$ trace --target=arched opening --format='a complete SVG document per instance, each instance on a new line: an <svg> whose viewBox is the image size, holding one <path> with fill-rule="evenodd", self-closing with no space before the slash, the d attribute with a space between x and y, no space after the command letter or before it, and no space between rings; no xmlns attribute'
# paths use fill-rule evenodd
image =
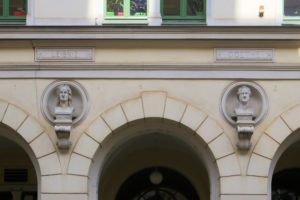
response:
<svg viewBox="0 0 300 200"><path fill-rule="evenodd" d="M274 170L272 181L272 200L283 200L287 199L296 200L300 199L300 161L299 157L300 153L300 141L298 140L293 143L289 146L286 149L282 154L279 159Z"/></svg>
<svg viewBox="0 0 300 200"><path fill-rule="evenodd" d="M296 200L300 199L300 161L299 157L300 151L300 129L298 129L292 133L282 142L274 155L270 165L269 175L268 182L268 200Z"/></svg>
<svg viewBox="0 0 300 200"><path fill-rule="evenodd" d="M212 154L203 140L191 130L183 125L166 119L146 119L135 121L123 126L111 134L101 145L94 158L94 163L91 167L90 173L89 194L90 198L94 200L113 200L118 199L124 187L131 185L133 193L147 194L149 199L164 199L163 197L174 194L171 192L179 193L175 198L177 200L183 200L187 199L195 200L199 200L219 199L219 175L215 161ZM151 170L156 170L161 174L165 181L158 185L152 184L146 177L151 174ZM152 191L161 191L161 196L155 196ZM178 178L171 181L168 174L172 174ZM138 196L133 195L127 200L137 200ZM143 188L137 189L132 186L140 186L145 184ZM192 199L187 193L194 194Z"/></svg>
<svg viewBox="0 0 300 200"><path fill-rule="evenodd" d="M9 127L3 124L0 124L0 200L37 200L39 195L38 179L40 173L37 162L34 155L27 142L22 139L16 132Z"/></svg>

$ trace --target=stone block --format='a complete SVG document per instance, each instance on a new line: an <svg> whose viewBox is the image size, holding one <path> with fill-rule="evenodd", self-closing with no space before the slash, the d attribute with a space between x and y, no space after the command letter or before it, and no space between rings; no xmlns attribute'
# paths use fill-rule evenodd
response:
<svg viewBox="0 0 300 200"><path fill-rule="evenodd" d="M28 117L18 130L18 133L29 143L35 138L43 132L43 131L42 127L33 119L34 118Z"/></svg>
<svg viewBox="0 0 300 200"><path fill-rule="evenodd" d="M277 118L272 124L265 132L275 140L279 143L282 143L285 138L292 132L287 125L283 122L281 118Z"/></svg>
<svg viewBox="0 0 300 200"><path fill-rule="evenodd" d="M142 100L141 98L135 98L137 99L132 99L123 103L122 102L122 107L129 122L135 120L144 118L144 116Z"/></svg>
<svg viewBox="0 0 300 200"><path fill-rule="evenodd" d="M55 149L49 137L46 133L43 133L31 142L30 145L34 152L37 158L39 158L43 156L51 153L55 151Z"/></svg>
<svg viewBox="0 0 300 200"><path fill-rule="evenodd" d="M267 195L221 195L221 200L267 200Z"/></svg>
<svg viewBox="0 0 300 200"><path fill-rule="evenodd" d="M107 123L110 126L111 130L114 130L124 124L127 123L127 120L120 105L118 105L110 109L104 113L102 115L103 118Z"/></svg>
<svg viewBox="0 0 300 200"><path fill-rule="evenodd" d="M271 161L271 160L261 156L254 154L252 154L249 164L248 169L248 175L261 176L267 177L268 175L270 165Z"/></svg>
<svg viewBox="0 0 300 200"><path fill-rule="evenodd" d="M215 121L208 117L199 128L196 132L197 134L201 136L203 140L207 143L209 143L214 139L220 135L223 131L220 127Z"/></svg>
<svg viewBox="0 0 300 200"><path fill-rule="evenodd" d="M240 169L240 167L236 154L232 154L232 155L227 156L217 160L217 164L219 169L220 176L228 176L239 175L241 174Z"/></svg>
<svg viewBox="0 0 300 200"><path fill-rule="evenodd" d="M79 140L75 147L74 152L92 159L95 153L99 146L99 143L98 143L94 140L85 134L82 134L82 135Z"/></svg>
<svg viewBox="0 0 300 200"><path fill-rule="evenodd" d="M41 175L49 175L60 174L61 172L61 166L56 152L51 154L50 154L39 159L38 160L40 167L41 171Z"/></svg>
<svg viewBox="0 0 300 200"><path fill-rule="evenodd" d="M254 149L254 152L265 157L272 159L279 145L279 144L272 139L268 136L264 134L260 139L256 145Z"/></svg>
<svg viewBox="0 0 300 200"><path fill-rule="evenodd" d="M227 135L223 134L221 135L209 144L209 146L215 157L215 159L218 159L225 156L233 153L234 151L233 147L229 140L226 136Z"/></svg>
<svg viewBox="0 0 300 200"><path fill-rule="evenodd" d="M21 110L12 105L9 105L6 112L4 117L2 121L5 124L9 126L15 130L20 126L27 116L28 115Z"/></svg>
<svg viewBox="0 0 300 200"><path fill-rule="evenodd" d="M192 106L188 105L181 121L181 123L182 123L187 126L193 130L196 130L205 119L206 118L206 114L200 110Z"/></svg>
<svg viewBox="0 0 300 200"><path fill-rule="evenodd" d="M100 143L105 139L105 137L111 133L111 131L109 127L107 125L103 120L101 117L98 117L89 127L86 131L86 133Z"/></svg>
<svg viewBox="0 0 300 200"><path fill-rule="evenodd" d="M41 186L41 192L44 193L78 193L87 193L87 180L88 178L83 176L65 175L53 175L51 176L42 176L41 181L42 179Z"/></svg>
<svg viewBox="0 0 300 200"><path fill-rule="evenodd" d="M143 92L142 95L143 104L144 110L145 118L156 117L162 118L163 116L165 105L166 97L166 93L164 92Z"/></svg>
<svg viewBox="0 0 300 200"><path fill-rule="evenodd" d="M281 115L281 116L291 129L294 131L300 127L300 117L299 119L300 111L300 105L297 106L292 108L286 112Z"/></svg>
<svg viewBox="0 0 300 200"><path fill-rule="evenodd" d="M88 200L88 195L86 194L41 194L41 199L44 200Z"/></svg>
<svg viewBox="0 0 300 200"><path fill-rule="evenodd" d="M221 194L247 194L252 195L263 194L267 194L267 178L265 177L244 176L243 176L234 176L230 177L222 177L220 178L221 188Z"/></svg>
<svg viewBox="0 0 300 200"><path fill-rule="evenodd" d="M182 117L184 112L187 105L184 102L176 100L177 99L170 98L168 97L166 101L166 105L164 114L164 118L179 122L180 121Z"/></svg>
<svg viewBox="0 0 300 200"><path fill-rule="evenodd" d="M73 153L72 153L68 169L68 173L71 174L79 175L88 176L90 164L91 164L91 159L87 158L77 154Z"/></svg>
<svg viewBox="0 0 300 200"><path fill-rule="evenodd" d="M7 108L8 104L9 103L0 101L0 120L1 122L3 118Z"/></svg>

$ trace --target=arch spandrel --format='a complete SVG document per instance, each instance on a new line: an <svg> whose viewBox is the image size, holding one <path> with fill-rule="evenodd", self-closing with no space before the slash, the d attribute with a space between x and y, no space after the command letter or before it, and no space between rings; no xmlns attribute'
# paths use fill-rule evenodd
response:
<svg viewBox="0 0 300 200"><path fill-rule="evenodd" d="M239 162L234 150L234 147L224 132L223 128L212 118L204 112L196 107L185 102L169 96L164 92L151 91L142 93L141 96L122 102L115 106L100 114L83 133L75 145L71 157L74 161L70 161L68 168L68 173L86 176L88 171L89 171L96 152L102 145L105 140L111 136L116 129L139 119L147 119L147 117L156 118L167 119L180 124L180 123L194 131L194 135L202 139L213 154L220 176L235 176L241 174ZM80 165L76 164L75 159L81 160L84 164ZM158 102L159 106L155 106Z"/></svg>

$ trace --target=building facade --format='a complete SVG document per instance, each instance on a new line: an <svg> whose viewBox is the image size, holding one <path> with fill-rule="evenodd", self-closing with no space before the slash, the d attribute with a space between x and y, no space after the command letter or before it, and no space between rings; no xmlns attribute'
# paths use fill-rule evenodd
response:
<svg viewBox="0 0 300 200"><path fill-rule="evenodd" d="M185 200L259 200L300 199L300 162L299 158L300 148L300 91L300 37L298 25L300 20L300 4L297 0L253 1L227 0L85 0L0 0L0 200L134 200L166 199Z"/></svg>

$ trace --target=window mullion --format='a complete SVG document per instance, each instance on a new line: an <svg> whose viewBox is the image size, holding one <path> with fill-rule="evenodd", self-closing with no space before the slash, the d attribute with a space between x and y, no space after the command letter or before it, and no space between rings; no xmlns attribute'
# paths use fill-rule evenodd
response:
<svg viewBox="0 0 300 200"><path fill-rule="evenodd" d="M180 16L182 17L186 17L187 13L187 6L186 6L187 4L187 0L180 0Z"/></svg>
<svg viewBox="0 0 300 200"><path fill-rule="evenodd" d="M124 0L124 9L123 7L124 11L124 15L125 17L129 17L130 15L130 0Z"/></svg>
<svg viewBox="0 0 300 200"><path fill-rule="evenodd" d="M3 0L3 15L4 17L8 17L9 15L9 0Z"/></svg>

